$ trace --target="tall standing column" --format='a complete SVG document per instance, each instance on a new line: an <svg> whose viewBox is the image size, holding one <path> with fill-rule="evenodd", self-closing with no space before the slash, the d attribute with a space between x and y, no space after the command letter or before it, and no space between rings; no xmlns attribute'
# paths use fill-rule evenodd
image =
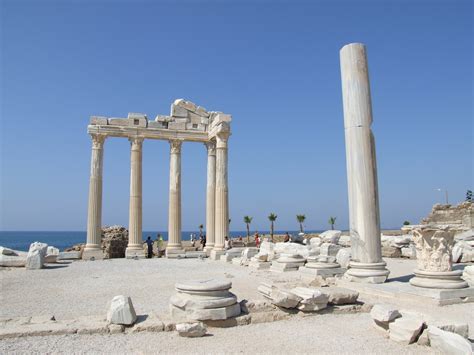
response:
<svg viewBox="0 0 474 355"><path fill-rule="evenodd" d="M103 148L106 136L102 134L91 133L92 143L92 152L91 159L90 182L89 189L88 212L87 235L87 242L82 255L82 259L89 260L92 258L97 259L103 259L103 254L101 248L101 226L102 204L102 186L103 182L102 178L103 166Z"/></svg>
<svg viewBox="0 0 474 355"><path fill-rule="evenodd" d="M168 258L173 257L177 257L185 253L181 242L181 153L182 141L178 140L170 140L170 174L169 197L169 218L168 239L168 243L166 249L166 254Z"/></svg>
<svg viewBox="0 0 474 355"><path fill-rule="evenodd" d="M340 52L345 134L349 209L352 258L346 276L352 281L374 283L382 283L387 279L389 272L382 258L377 178L377 173L374 137L371 130L372 114L370 88L366 52L364 44L353 43L343 47Z"/></svg>
<svg viewBox="0 0 474 355"><path fill-rule="evenodd" d="M216 137L216 178L215 201L215 244L210 256L214 260L219 259L225 252L224 244L225 238L229 233L229 222L228 199L228 144L229 132L219 132Z"/></svg>
<svg viewBox="0 0 474 355"><path fill-rule="evenodd" d="M129 138L131 145L131 164L130 187L129 225L129 242L126 251L126 258L144 258L145 256L142 241L142 153L143 137L131 137Z"/></svg>
<svg viewBox="0 0 474 355"><path fill-rule="evenodd" d="M208 155L207 168L207 183L206 206L206 245L204 249L206 252L210 252L214 247L215 243L215 200L216 178L216 141L211 141L204 144L207 148Z"/></svg>

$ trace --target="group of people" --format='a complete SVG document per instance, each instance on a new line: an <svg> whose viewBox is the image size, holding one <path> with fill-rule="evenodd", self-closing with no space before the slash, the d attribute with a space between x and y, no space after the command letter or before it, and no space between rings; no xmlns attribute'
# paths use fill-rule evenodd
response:
<svg viewBox="0 0 474 355"><path fill-rule="evenodd" d="M153 244L156 243L157 249L157 256L159 257L163 255L165 250L164 251L163 244L163 239L161 235L162 234L157 234L156 240L154 241L152 240L150 236L148 236L145 242L147 245L147 258L153 258Z"/></svg>
<svg viewBox="0 0 474 355"><path fill-rule="evenodd" d="M206 244L206 236L205 234L201 234L199 237L199 243L200 245L203 250ZM196 235L193 233L191 233L190 238L192 247L193 247L197 246L195 245L197 240Z"/></svg>

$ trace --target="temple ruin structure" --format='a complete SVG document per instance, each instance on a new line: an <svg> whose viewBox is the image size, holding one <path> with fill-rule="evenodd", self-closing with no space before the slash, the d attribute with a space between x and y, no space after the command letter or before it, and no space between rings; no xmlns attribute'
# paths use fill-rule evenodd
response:
<svg viewBox="0 0 474 355"><path fill-rule="evenodd" d="M220 112L209 112L203 108L183 99L177 99L171 106L171 112L169 116L158 115L154 120L149 120L145 114L137 113L129 113L127 118L92 116L87 130L92 139L92 150L88 210L87 241L83 254L83 259L99 259L104 257L101 247L102 184L103 156L105 139L110 137L127 138L131 145L130 203L129 210L129 240L126 252L126 258L144 257L142 242L142 147L145 139L167 140L170 144L169 228L168 241L166 252L167 257L176 257L184 254L181 239L181 148L183 142L201 142L206 146L208 155L207 170L206 231L207 240L206 249L211 255L218 255L224 253L224 241L229 231L227 160L228 139L231 133L230 129L231 115Z"/></svg>

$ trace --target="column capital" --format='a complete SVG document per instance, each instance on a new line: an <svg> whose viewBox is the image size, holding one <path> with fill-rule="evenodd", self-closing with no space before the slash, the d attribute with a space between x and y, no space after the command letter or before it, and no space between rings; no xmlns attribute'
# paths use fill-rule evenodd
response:
<svg viewBox="0 0 474 355"><path fill-rule="evenodd" d="M208 155L216 155L216 141L209 141L204 143L205 147L206 146L208 153Z"/></svg>
<svg viewBox="0 0 474 355"><path fill-rule="evenodd" d="M133 136L128 138L131 144L132 149L141 149L143 144L144 138L139 136Z"/></svg>
<svg viewBox="0 0 474 355"><path fill-rule="evenodd" d="M220 132L216 134L216 140L217 144L216 145L217 148L227 148L227 146L228 140L230 136L230 132L224 131L226 132Z"/></svg>
<svg viewBox="0 0 474 355"><path fill-rule="evenodd" d="M170 153L173 154L179 154L181 153L182 141L183 140L175 139L171 139L173 140L169 140L170 146Z"/></svg>
<svg viewBox="0 0 474 355"><path fill-rule="evenodd" d="M92 141L93 148L95 149L99 149L103 148L103 145L105 141L106 135L104 134L94 133L90 133Z"/></svg>

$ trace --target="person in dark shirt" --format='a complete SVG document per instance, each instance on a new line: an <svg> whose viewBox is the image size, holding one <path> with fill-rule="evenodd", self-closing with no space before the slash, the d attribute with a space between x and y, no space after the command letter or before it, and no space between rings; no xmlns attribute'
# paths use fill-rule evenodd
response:
<svg viewBox="0 0 474 355"><path fill-rule="evenodd" d="M148 254L147 252L147 258L152 258L153 256L153 241L152 241L150 236L149 235L146 241Z"/></svg>

